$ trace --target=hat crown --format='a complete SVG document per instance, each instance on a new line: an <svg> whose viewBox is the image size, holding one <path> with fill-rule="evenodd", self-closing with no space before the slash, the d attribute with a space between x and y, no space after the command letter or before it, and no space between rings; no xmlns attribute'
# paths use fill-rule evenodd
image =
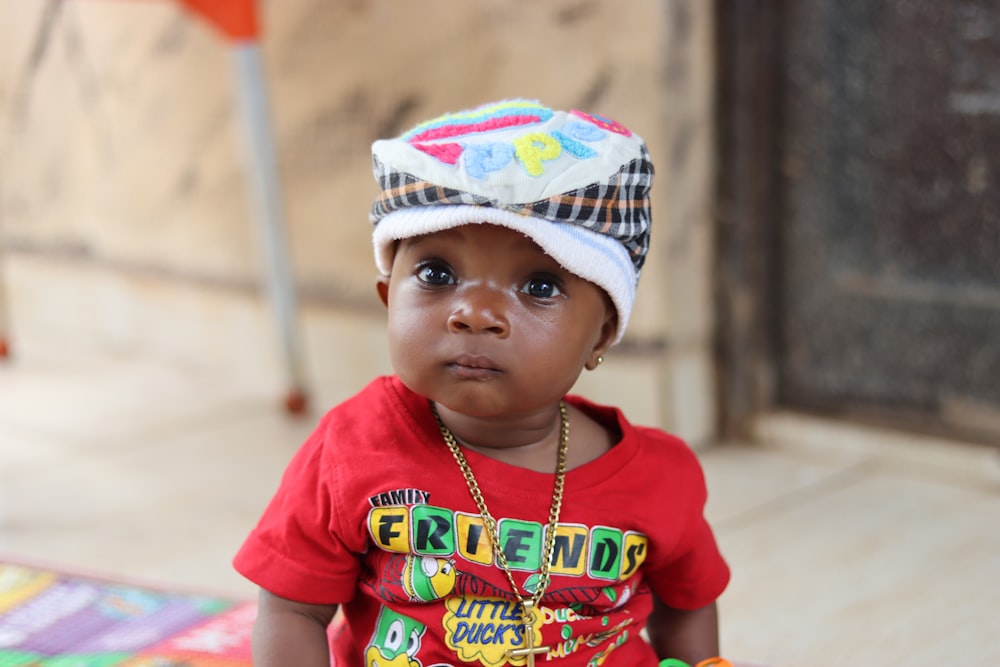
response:
<svg viewBox="0 0 1000 667"><path fill-rule="evenodd" d="M394 140L376 142L372 151L381 161L405 172L423 176L429 182L485 197L501 204L523 204L562 194L612 176L624 162L640 157L642 141L623 126L613 121L577 111L555 111L536 102L513 100L484 106L470 111L444 115L419 125Z"/></svg>
<svg viewBox="0 0 1000 667"><path fill-rule="evenodd" d="M374 224L390 213L405 207L454 204L493 207L548 221L574 223L614 238L625 246L637 270L641 268L647 250L650 219L649 196L653 168L643 139L612 119L579 111L555 111L534 100L507 100L460 112L443 115L418 125L394 139L376 141L372 146L374 172L383 192L372 208L371 219Z"/></svg>

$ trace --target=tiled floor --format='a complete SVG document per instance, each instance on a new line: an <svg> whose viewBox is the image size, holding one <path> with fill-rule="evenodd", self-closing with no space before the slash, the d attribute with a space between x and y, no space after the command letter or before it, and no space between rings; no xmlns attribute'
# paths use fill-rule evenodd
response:
<svg viewBox="0 0 1000 667"><path fill-rule="evenodd" d="M972 464L938 475L933 462L909 466L904 459L877 457L846 430L826 445L786 425L782 437L761 447L721 446L702 453L712 495L709 512L734 572L733 583L721 601L723 645L727 655L777 666L1000 665L1000 491L993 452L972 454ZM15 359L0 367L0 555L151 581L251 597L254 591L229 568L229 559L277 483L284 464L311 426L311 419L291 420L278 409L273 390L209 373L204 369L140 357L82 352L22 343Z"/></svg>

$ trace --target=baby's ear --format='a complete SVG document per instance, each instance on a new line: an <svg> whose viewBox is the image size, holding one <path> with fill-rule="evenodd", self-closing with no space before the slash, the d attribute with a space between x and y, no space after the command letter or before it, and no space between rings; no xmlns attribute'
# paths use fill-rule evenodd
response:
<svg viewBox="0 0 1000 667"><path fill-rule="evenodd" d="M376 281L376 289L382 303L386 306L388 306L389 300L389 286L390 276L386 275L379 275Z"/></svg>
<svg viewBox="0 0 1000 667"><path fill-rule="evenodd" d="M603 352L612 346L618 333L619 320L617 310L609 298L606 298L606 306L607 310L601 330L601 338L599 344Z"/></svg>
<svg viewBox="0 0 1000 667"><path fill-rule="evenodd" d="M590 361L584 366L589 370L595 370L603 361L603 355L612 345L617 335L618 323L617 312L613 307L609 306L604 322L602 324L599 338L592 351Z"/></svg>

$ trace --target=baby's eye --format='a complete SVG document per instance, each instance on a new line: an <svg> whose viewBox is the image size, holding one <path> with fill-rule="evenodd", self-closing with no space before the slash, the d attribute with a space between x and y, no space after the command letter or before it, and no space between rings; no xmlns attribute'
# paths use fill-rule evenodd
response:
<svg viewBox="0 0 1000 667"><path fill-rule="evenodd" d="M449 285L455 282L454 277L449 267L439 262L429 262L418 267L417 274L418 279L425 284L437 286Z"/></svg>
<svg viewBox="0 0 1000 667"><path fill-rule="evenodd" d="M536 298L553 298L561 295L562 291L557 280L549 277L535 277L528 280L523 286L521 290L523 293Z"/></svg>

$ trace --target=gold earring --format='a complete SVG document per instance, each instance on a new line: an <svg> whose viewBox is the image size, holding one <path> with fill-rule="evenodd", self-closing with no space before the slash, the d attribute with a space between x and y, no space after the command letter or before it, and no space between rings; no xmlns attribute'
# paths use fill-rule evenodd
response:
<svg viewBox="0 0 1000 667"><path fill-rule="evenodd" d="M598 366L604 363L604 359L603 355L599 355L596 359L596 365Z"/></svg>

